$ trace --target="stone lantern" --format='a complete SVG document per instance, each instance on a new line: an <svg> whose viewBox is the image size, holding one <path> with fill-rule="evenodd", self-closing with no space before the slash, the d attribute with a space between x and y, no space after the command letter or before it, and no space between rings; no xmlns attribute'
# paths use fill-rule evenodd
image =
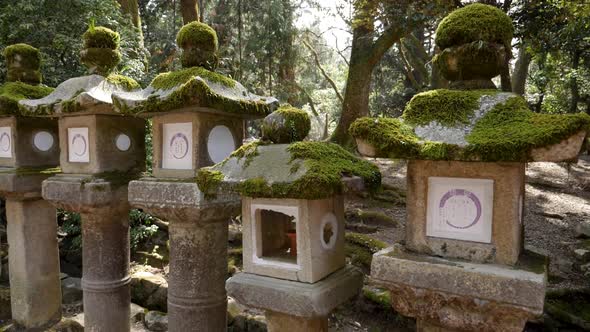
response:
<svg viewBox="0 0 590 332"><path fill-rule="evenodd" d="M221 194L214 198L208 197L199 190L195 181L196 171L202 167L221 162L242 144L246 119L262 118L278 106L278 101L271 97L261 97L250 93L238 82L214 71L217 65L217 37L215 31L204 23L193 22L180 29L176 41L183 50L182 59L183 69L159 75L142 91L114 94L113 99L116 106L121 112L151 118L153 140L153 176L130 182L129 188L129 200L133 206L169 221L170 251L170 269L167 305L170 331L189 331L198 326L204 331L222 331L226 329L227 298L224 284L227 274L227 250L228 222L231 216L239 215L239 197L231 194Z"/></svg>
<svg viewBox="0 0 590 332"><path fill-rule="evenodd" d="M354 156L335 144L323 142L300 142L310 130L310 120L305 112L289 107L283 107L265 118L263 125L263 141L251 143L232 154L230 158L212 167L200 170L197 181L201 190L211 195L226 190L237 190L242 196L243 245L244 272L236 275L227 281L226 287L230 295L245 305L265 310L269 331L327 331L328 315L337 306L356 294L362 286L362 274L354 268L346 266L344 247L344 213L343 194L351 188L365 187L372 189L380 185L380 173L375 166Z"/></svg>
<svg viewBox="0 0 590 332"><path fill-rule="evenodd" d="M57 127L57 120L46 118L34 118L34 114L19 108L18 101L27 98L39 98L48 95L54 89L41 85L40 56L37 49L25 44L16 44L5 48L4 53L8 69L8 82L0 86L0 196L6 200L6 210L8 222L8 242L10 247L9 264L11 291L12 318L24 329L35 329L48 327L61 319L61 291L60 287L56 213L55 208L41 198L41 182L59 170L59 151Z"/></svg>
<svg viewBox="0 0 590 332"><path fill-rule="evenodd" d="M443 51L435 60L454 89L429 91L417 95L409 102L401 119L358 119L349 130L357 141L359 151L366 156L403 159L408 159L407 221L405 243L377 253L373 259L371 277L391 290L393 307L400 313L417 318L419 331L443 330L522 331L527 320L542 315L546 282L546 265L544 259L523 250L523 209L526 161L565 161L576 160L588 131L590 117L584 114L566 115L546 115L531 112L523 98L514 94L491 90L477 90L494 87L491 78L499 75L508 55L513 28L510 19L500 10L489 5L473 4L453 12L438 26L436 43Z"/></svg>
<svg viewBox="0 0 590 332"><path fill-rule="evenodd" d="M82 218L83 264L82 286L84 293L85 328L92 331L129 331L130 294L129 287L129 234L127 190L127 183L145 169L145 121L135 117L123 116L112 107L111 93L136 90L140 86L132 79L109 73L119 63L119 34L103 27L91 27L83 36L85 49L81 53L82 62L89 68L91 75L69 79L61 84L49 95L40 99L20 101L21 107L38 115L44 114L59 117L60 157L61 174L43 181L43 197L57 207L80 213Z"/></svg>

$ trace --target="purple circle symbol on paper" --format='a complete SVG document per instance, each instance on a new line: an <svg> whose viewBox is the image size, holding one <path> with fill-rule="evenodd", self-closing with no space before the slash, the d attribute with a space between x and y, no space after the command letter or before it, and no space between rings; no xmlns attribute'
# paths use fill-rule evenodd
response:
<svg viewBox="0 0 590 332"><path fill-rule="evenodd" d="M186 157L188 153L189 149L189 142L187 137L182 133L177 133L170 139L170 151L172 155L175 159L182 159Z"/></svg>
<svg viewBox="0 0 590 332"><path fill-rule="evenodd" d="M0 149L4 152L6 152L10 150L11 144L10 136L5 132L0 136ZM7 144L4 144L6 138L7 142Z"/></svg>
<svg viewBox="0 0 590 332"><path fill-rule="evenodd" d="M76 148L74 149L73 153L78 156L80 157L85 155L86 154L88 145L87 146L86 138L81 134L75 134L73 138L72 139L72 146L77 148L76 143L79 139L82 143L83 148L82 149ZM82 150L81 151L81 152L78 151Z"/></svg>
<svg viewBox="0 0 590 332"><path fill-rule="evenodd" d="M478 197L473 193L467 190L461 189L453 189L444 194L439 203L439 208L441 211L441 216L444 220L446 224L456 229L467 229L472 227L478 223L480 219L482 214L482 210L481 203ZM456 197L462 197L460 196L467 197L474 204L476 211L476 215L473 221L469 224L465 226L458 226L450 222L448 218L444 218L442 211L447 203L451 198Z"/></svg>

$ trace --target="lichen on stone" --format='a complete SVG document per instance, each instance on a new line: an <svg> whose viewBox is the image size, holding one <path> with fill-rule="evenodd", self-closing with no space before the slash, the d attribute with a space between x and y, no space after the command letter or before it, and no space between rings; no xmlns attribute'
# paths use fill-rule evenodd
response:
<svg viewBox="0 0 590 332"><path fill-rule="evenodd" d="M22 114L23 110L19 109L18 101L25 99L35 99L42 98L51 93L54 89L49 87L38 85L31 85L21 82L9 82L0 86L0 114L5 115L18 115Z"/></svg>
<svg viewBox="0 0 590 332"><path fill-rule="evenodd" d="M98 27L90 26L88 30L84 33L82 37L84 41L84 48L98 48L109 49L114 50L119 48L120 42L120 34L108 28L104 27Z"/></svg>
<svg viewBox="0 0 590 332"><path fill-rule="evenodd" d="M267 140L279 144L286 144L303 140L308 135L311 128L311 121L309 115L304 111L291 106L292 105L283 105L277 110L265 118L261 126L263 140Z"/></svg>
<svg viewBox="0 0 590 332"><path fill-rule="evenodd" d="M493 6L483 4L475 3L456 10L443 19L436 32L436 44L442 49L478 41L497 43L509 48L514 34L514 27L509 16L501 10Z"/></svg>

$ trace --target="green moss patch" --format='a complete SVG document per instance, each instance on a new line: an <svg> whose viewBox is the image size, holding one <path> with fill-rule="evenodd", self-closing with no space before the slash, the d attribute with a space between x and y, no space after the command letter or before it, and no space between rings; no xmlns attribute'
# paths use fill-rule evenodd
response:
<svg viewBox="0 0 590 332"><path fill-rule="evenodd" d="M236 82L230 78L217 73L213 72L201 67L194 67L190 68L184 69L178 71L163 73L159 75L149 84L156 89L167 90L188 83L198 76L208 81L223 85L232 88L236 86Z"/></svg>
<svg viewBox="0 0 590 332"><path fill-rule="evenodd" d="M370 191L375 191L380 187L381 175L377 166L367 161L360 159L336 144L323 142L297 142L288 146L287 150L291 155L290 163L296 160L302 160L306 168L305 174L289 183L269 183L262 177L251 178L237 184L234 189L242 195L249 197L285 198L306 199L321 199L344 193L346 189L342 182L342 176L357 176L363 179L366 187ZM197 176L197 182L201 190L214 193L217 188L212 188L211 183L220 184L216 178L218 174L202 168ZM293 173L299 170L293 166L289 171Z"/></svg>
<svg viewBox="0 0 590 332"><path fill-rule="evenodd" d="M81 62L89 68L90 72L105 76L109 75L116 67L122 59L122 54L117 50L108 49L104 48L87 48L81 51Z"/></svg>
<svg viewBox="0 0 590 332"><path fill-rule="evenodd" d="M263 122L261 127L264 140L268 140L274 143L283 144L301 141L307 137L311 128L311 121L309 115L304 111L288 105L282 106L276 111L266 117Z"/></svg>
<svg viewBox="0 0 590 332"><path fill-rule="evenodd" d="M492 90L483 90L467 91L440 89L425 92L415 95L408 104L405 109L403 116L405 123L414 126L426 125L434 121L438 122L442 125L451 127L469 123L470 119L478 108L480 98L485 95L496 95L499 91Z"/></svg>
<svg viewBox="0 0 590 332"><path fill-rule="evenodd" d="M86 48L99 48L110 49L114 50L119 48L120 42L120 35L116 32L112 30L105 27L96 27L92 26L83 34L84 46Z"/></svg>
<svg viewBox="0 0 590 332"><path fill-rule="evenodd" d="M387 247L386 243L372 238L362 234L347 232L345 235L345 251L347 256L352 264L365 270L370 270L373 254Z"/></svg>
<svg viewBox="0 0 590 332"><path fill-rule="evenodd" d="M215 192L224 179L223 173L205 168L198 172L196 180L200 189L205 195L207 198L215 196Z"/></svg>
<svg viewBox="0 0 590 332"><path fill-rule="evenodd" d="M61 173L61 167L20 167L15 169L10 168L0 171L0 173L14 173L19 176L42 175L47 175L47 176L56 174Z"/></svg>
<svg viewBox="0 0 590 332"><path fill-rule="evenodd" d="M436 32L436 44L442 49L453 46L456 46L481 40L483 41L501 44L509 48L514 33L514 29L511 18L501 10L493 6L475 3L461 8L454 11L441 21Z"/></svg>
<svg viewBox="0 0 590 332"><path fill-rule="evenodd" d="M21 68L37 70L41 67L40 66L41 59L39 50L27 44L20 43L11 45L5 48L3 54L5 56L7 63L7 67L9 68L16 64L17 61ZM17 60L17 56L21 59Z"/></svg>
<svg viewBox="0 0 590 332"><path fill-rule="evenodd" d="M563 115L538 114L530 111L526 102L523 97L513 97L503 104L498 105L477 122L471 134L466 137L468 144L465 151L467 155L474 155L484 161L526 161L528 153L532 148L542 147L558 143L576 133L590 127L590 116L584 113Z"/></svg>
<svg viewBox="0 0 590 332"><path fill-rule="evenodd" d="M116 74L112 74L106 77L107 82L108 82L129 91L137 89L139 89L142 87L133 79L122 75Z"/></svg>
<svg viewBox="0 0 590 332"><path fill-rule="evenodd" d="M349 130L353 137L362 139L368 142L375 147L380 155L395 156L401 156L397 158L405 158L419 155L419 149L418 143L419 139L414 133L413 128L398 119L390 118L372 118L364 117L356 120L351 126Z"/></svg>
<svg viewBox="0 0 590 332"><path fill-rule="evenodd" d="M545 301L545 311L550 315L560 321L577 326L582 329L586 330L590 329L590 289L575 290L563 290L548 292Z"/></svg>
<svg viewBox="0 0 590 332"><path fill-rule="evenodd" d="M185 25L178 32L176 40L178 45L182 48L185 48L189 46L198 46L204 50L218 50L218 39L215 30L206 24L196 21Z"/></svg>
<svg viewBox="0 0 590 332"><path fill-rule="evenodd" d="M42 98L50 94L55 89L44 86L35 86L20 82L10 82L0 86L0 114L7 115L16 115L20 114L18 102L19 100L28 99L37 99Z"/></svg>
<svg viewBox="0 0 590 332"><path fill-rule="evenodd" d="M115 106L124 113L147 113L166 112L179 109L193 105L198 105L204 107L208 107L230 113L264 116L271 112L273 106L266 103L264 99L256 100L238 100L227 97L212 90L207 82L212 82L223 85L229 88L236 87L236 82L231 79L219 74L212 72L200 67L194 67L175 72L161 74L152 81L151 86L156 89L161 90L166 90L178 87L174 92L162 98L156 94L148 97L147 101L136 107L130 109L118 100L114 99ZM206 80L206 81L194 79L197 75Z"/></svg>

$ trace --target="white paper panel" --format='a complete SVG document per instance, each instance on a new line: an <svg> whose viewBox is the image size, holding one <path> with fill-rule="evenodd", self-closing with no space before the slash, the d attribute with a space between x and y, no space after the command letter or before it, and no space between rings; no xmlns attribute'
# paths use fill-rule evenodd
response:
<svg viewBox="0 0 590 332"><path fill-rule="evenodd" d="M68 128L68 158L69 162L73 162L86 163L90 162L89 143L89 132L87 127L83 128Z"/></svg>
<svg viewBox="0 0 590 332"><path fill-rule="evenodd" d="M192 161L193 157L192 153L193 149L192 129L192 123L172 123L163 125L163 135L162 149L163 155L162 164L162 168L167 169L192 169L193 166Z"/></svg>
<svg viewBox="0 0 590 332"><path fill-rule="evenodd" d="M214 163L218 163L222 161L230 155L236 148L234 138L229 128L225 126L215 126L210 132L208 137L207 146L208 151L210 158Z"/></svg>
<svg viewBox="0 0 590 332"><path fill-rule="evenodd" d="M0 127L0 157L5 158L12 158L12 142L11 127Z"/></svg>

